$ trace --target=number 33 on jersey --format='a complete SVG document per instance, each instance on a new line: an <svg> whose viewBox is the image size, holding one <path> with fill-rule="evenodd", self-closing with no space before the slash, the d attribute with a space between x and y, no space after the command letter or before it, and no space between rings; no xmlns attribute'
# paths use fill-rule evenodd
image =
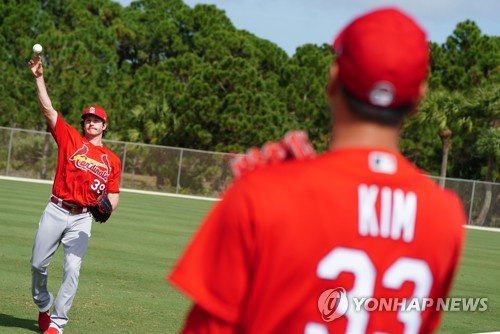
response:
<svg viewBox="0 0 500 334"><path fill-rule="evenodd" d="M397 322L404 333L417 333L422 332L422 319L421 308L408 309L402 308L403 299L409 303L414 300L421 301L431 295L431 291L434 281L433 273L428 262L423 258L415 258L404 256L397 258L384 270L380 270L381 266L377 266L370 257L370 249L364 250L345 247L334 247L319 263L317 269L317 277L326 280L337 280L341 274L350 274L354 278L350 287L347 291L341 288L346 294L344 308L338 316L331 318L332 320L345 315L345 333L367 333L371 313L362 307L355 307L354 296L358 300L374 297L376 289L390 291L387 296L393 296L388 309L395 311ZM360 236L388 239L410 243L414 240L417 209L417 196L414 192L373 185L361 184L358 188L358 232ZM306 325L305 334L325 334L329 333L327 325L311 322ZM404 298L400 298L398 293L405 284L411 286ZM385 297L378 294L387 303ZM337 311L331 308L330 313ZM322 305L318 304L321 312ZM372 307L370 311L377 310Z"/></svg>

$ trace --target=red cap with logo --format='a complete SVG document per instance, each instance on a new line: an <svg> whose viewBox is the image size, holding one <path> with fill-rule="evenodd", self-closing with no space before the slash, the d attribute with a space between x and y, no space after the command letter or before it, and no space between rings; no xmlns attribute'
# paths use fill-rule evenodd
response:
<svg viewBox="0 0 500 334"><path fill-rule="evenodd" d="M370 12L354 20L339 34L333 45L339 70L339 80L348 91L363 102L379 107L389 108L405 106L416 102L419 95L421 85L428 73L429 48L425 31L408 15L395 8L385 8Z"/></svg>
<svg viewBox="0 0 500 334"><path fill-rule="evenodd" d="M105 111L103 108L96 106L89 106L89 107L85 109L82 113L81 117L84 118L88 115L94 115L100 118L105 122L107 122L107 116Z"/></svg>

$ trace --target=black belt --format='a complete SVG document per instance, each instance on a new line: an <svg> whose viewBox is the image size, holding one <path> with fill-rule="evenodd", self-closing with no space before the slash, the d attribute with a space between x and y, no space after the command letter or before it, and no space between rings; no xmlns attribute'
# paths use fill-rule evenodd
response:
<svg viewBox="0 0 500 334"><path fill-rule="evenodd" d="M54 196L51 196L50 201L60 207L74 214L78 214L87 212L87 208L85 207L80 206L64 201Z"/></svg>

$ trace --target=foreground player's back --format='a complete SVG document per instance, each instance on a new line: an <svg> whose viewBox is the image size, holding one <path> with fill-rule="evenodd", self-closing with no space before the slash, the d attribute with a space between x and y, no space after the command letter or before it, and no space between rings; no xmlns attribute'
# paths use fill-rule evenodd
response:
<svg viewBox="0 0 500 334"><path fill-rule="evenodd" d="M264 170L250 175L241 182L245 192L234 197L245 201L249 220L242 225L252 243L249 261L253 271L242 322L248 331L258 333L271 332L302 333L305 328L330 328L330 333L343 332L361 333L374 331L385 332L427 332L437 324L437 314L431 307L421 313L419 309L397 311L404 299L444 297L448 291L462 245L464 216L460 203L455 196L441 189L396 152L366 149L347 149L330 152L312 161L293 163ZM340 292L344 291L350 304L345 315L335 319L343 310L336 315L333 297ZM370 305L361 305L362 298L373 298ZM240 211L240 203L226 203ZM374 302L389 304L378 310ZM236 184L234 192L239 192L240 185Z"/></svg>
<svg viewBox="0 0 500 334"><path fill-rule="evenodd" d="M438 325L439 313L436 307L411 306L416 302L430 301L446 296L453 278L463 241L464 212L458 199L450 193L443 191L398 153L400 131L406 117L415 114L426 91L425 84L428 71L429 48L425 32L411 17L394 8L380 8L356 18L339 33L332 46L336 56L330 66L326 92L333 119L328 153L309 160L279 164L245 174L229 187L222 200L210 212L170 276L171 281L193 299L195 305L189 314L184 329L186 333L337 333L429 333Z"/></svg>

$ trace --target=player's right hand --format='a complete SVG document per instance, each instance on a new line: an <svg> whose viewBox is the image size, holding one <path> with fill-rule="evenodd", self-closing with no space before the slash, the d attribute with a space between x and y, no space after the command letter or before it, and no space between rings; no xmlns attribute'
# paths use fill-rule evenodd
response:
<svg viewBox="0 0 500 334"><path fill-rule="evenodd" d="M269 141L261 149L255 148L250 149L244 154L235 156L230 160L229 165L234 178L238 178L246 173L264 166L271 165L293 159L300 160L313 157L317 154L309 141L307 133L300 130L286 132L283 139L278 142Z"/></svg>
<svg viewBox="0 0 500 334"><path fill-rule="evenodd" d="M31 60L30 60L28 64L29 64L31 71L34 77L37 78L43 75L43 67L42 62L40 56L36 56Z"/></svg>

